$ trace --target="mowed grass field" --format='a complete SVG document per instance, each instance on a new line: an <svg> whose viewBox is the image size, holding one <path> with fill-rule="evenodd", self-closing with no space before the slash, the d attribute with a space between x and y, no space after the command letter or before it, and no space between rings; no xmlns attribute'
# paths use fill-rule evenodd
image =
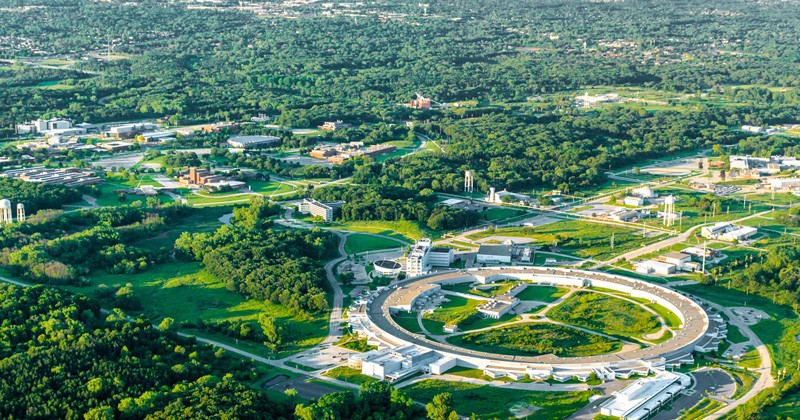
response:
<svg viewBox="0 0 800 420"><path fill-rule="evenodd" d="M427 379L402 388L414 400L424 404L430 402L436 395L447 392L453 394L454 408L459 415L468 417L473 415L479 419L504 419L508 418L541 419L564 419L587 404L594 391L566 392L523 391L514 389L506 389L485 385Z"/></svg>
<svg viewBox="0 0 800 420"><path fill-rule="evenodd" d="M461 296L447 295L446 297L449 301L445 302L431 313L425 313L423 316L423 321L434 321L435 323L426 325L427 329L429 325L437 330L432 332L442 334L441 328L446 325L455 324L461 324L469 318L477 315L477 307L482 301L471 299L467 299Z"/></svg>
<svg viewBox="0 0 800 420"><path fill-rule="evenodd" d="M203 270L199 262L175 262L159 265L142 273L114 275L95 274L90 277L90 285L82 287L68 287L74 291L91 295L94 290L105 285L110 286L131 284L134 296L141 300L141 310L130 313L140 313L155 322L166 317L174 318L177 324L195 324L199 321L210 323L225 321L257 321L259 315L264 313L291 325L296 340L283 348L281 352L294 352L319 344L327 334L328 326L326 314L313 315L310 319L294 317L287 307L258 300L249 300L237 293L228 290L222 282Z"/></svg>
<svg viewBox="0 0 800 420"><path fill-rule="evenodd" d="M527 285L526 289L516 295L520 300L537 301L548 303L553 302L557 300L569 292L569 288L551 286Z"/></svg>
<svg viewBox="0 0 800 420"><path fill-rule="evenodd" d="M594 330L606 334L637 338L659 330L660 326L658 317L647 311L638 305L622 299L602 294L589 292L576 292L559 305L548 311L547 317L553 320Z"/></svg>
<svg viewBox="0 0 800 420"><path fill-rule="evenodd" d="M638 248L644 243L654 242L661 237L642 238L641 230L617 226L572 220L565 220L554 223L535 227L521 227L490 229L470 235L469 238L475 240L486 238L492 236L508 236L534 239L536 244L547 246L556 246L560 252L584 258L590 258L598 260L607 260L625 252ZM611 238L614 234L614 249L611 248Z"/></svg>
<svg viewBox="0 0 800 420"><path fill-rule="evenodd" d="M575 357L588 356L609 353L620 350L623 345L620 341L568 327L549 323L519 323L490 330L454 336L447 340L450 344L478 351L520 356L536 356L546 354L553 354L564 357Z"/></svg>
<svg viewBox="0 0 800 420"><path fill-rule="evenodd" d="M390 249L395 249L406 246L404 244L392 239L364 234L352 234L347 236L345 244L345 251L349 254L353 254L370 251Z"/></svg>

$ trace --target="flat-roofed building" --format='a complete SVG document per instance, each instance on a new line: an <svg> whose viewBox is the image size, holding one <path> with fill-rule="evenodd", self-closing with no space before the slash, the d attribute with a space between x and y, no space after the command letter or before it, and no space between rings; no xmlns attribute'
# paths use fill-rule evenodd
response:
<svg viewBox="0 0 800 420"><path fill-rule="evenodd" d="M58 184L75 187L85 185L91 185L103 182L94 171L85 169L71 167L58 169L37 167L39 168L29 168L15 169L4 172L0 176L19 179L27 182L47 184Z"/></svg>
<svg viewBox="0 0 800 420"><path fill-rule="evenodd" d="M726 241L732 242L737 241L743 241L748 239L753 236L757 233L757 228L748 226L743 226L738 228L733 229L721 235L719 239Z"/></svg>
<svg viewBox="0 0 800 420"><path fill-rule="evenodd" d="M158 143L176 139L175 138L176 133L168 131L158 131L154 132L143 133L139 135L139 137L143 143Z"/></svg>
<svg viewBox="0 0 800 420"><path fill-rule="evenodd" d="M344 122L340 120L336 120L338 121L327 121L322 124L324 125L319 126L320 129L328 131L334 131L340 129L345 129L350 127L350 124Z"/></svg>
<svg viewBox="0 0 800 420"><path fill-rule="evenodd" d="M121 139L127 139L135 137L138 134L150 130L154 130L158 127L152 123L138 123L134 124L128 124L110 127L107 131L103 133L103 137Z"/></svg>
<svg viewBox="0 0 800 420"><path fill-rule="evenodd" d="M691 379L683 374L665 371L660 371L656 376L638 379L620 391L613 392L612 397L601 405L600 414L617 417L623 419L637 420L649 418L680 395L691 383Z"/></svg>
<svg viewBox="0 0 800 420"><path fill-rule="evenodd" d="M675 265L663 262L656 261L650 260L645 260L634 264L636 272L647 274L669 275L675 273L677 268Z"/></svg>
<svg viewBox="0 0 800 420"><path fill-rule="evenodd" d="M229 145L235 148L247 149L254 148L259 148L274 147L280 145L281 139L274 136L237 136L231 138L227 141Z"/></svg>
<svg viewBox="0 0 800 420"><path fill-rule="evenodd" d="M773 178L768 181L768 185L770 189L777 191L783 190L794 189L800 186L800 178Z"/></svg>
<svg viewBox="0 0 800 420"><path fill-rule="evenodd" d="M727 222L720 222L710 226L706 226L701 228L701 236L710 239L716 239L720 236L726 232L731 229L732 225Z"/></svg>
<svg viewBox="0 0 800 420"><path fill-rule="evenodd" d="M644 203L644 198L635 196L629 196L624 198L623 202L625 205L638 207L643 205Z"/></svg>
<svg viewBox="0 0 800 420"><path fill-rule="evenodd" d="M429 255L432 248L432 243L430 239L426 238L422 238L412 247L406 259L406 273L408 277L414 277L428 273L430 269L430 257Z"/></svg>
<svg viewBox="0 0 800 420"><path fill-rule="evenodd" d="M428 254L428 261L429 265L433 266L442 267L447 267L451 265L454 261L454 252L452 248L442 247L432 247Z"/></svg>
<svg viewBox="0 0 800 420"><path fill-rule="evenodd" d="M515 297L505 295L501 295L493 298L483 303L477 307L478 312L483 314L488 317L494 319L499 319L510 311L520 303L519 299Z"/></svg>
<svg viewBox="0 0 800 420"><path fill-rule="evenodd" d="M476 257L476 263L487 264L510 263L512 258L513 246L511 245L485 245L481 244Z"/></svg>
<svg viewBox="0 0 800 420"><path fill-rule="evenodd" d="M304 214L310 214L322 218L324 222L329 222L333 221L336 212L344 203L340 201L338 202L329 202L325 203L309 198L305 198L299 207L300 212Z"/></svg>
<svg viewBox="0 0 800 420"><path fill-rule="evenodd" d="M691 262L691 255L679 252L673 252L669 252L659 257L659 261L667 263L672 264L682 269L684 265Z"/></svg>
<svg viewBox="0 0 800 420"><path fill-rule="evenodd" d="M748 226L737 227L727 222L721 222L711 226L703 227L701 230L701 236L711 239L733 242L734 241L743 241L748 239L757 233L757 228Z"/></svg>
<svg viewBox="0 0 800 420"><path fill-rule="evenodd" d="M408 345L391 349L387 349L375 352L363 360L362 359L361 366L362 374L382 380L386 380L393 382L414 374L425 369L430 369L430 365L441 359L433 350L422 347L413 345ZM438 372L442 372L452 367L450 362L444 362L441 366L437 367Z"/></svg>

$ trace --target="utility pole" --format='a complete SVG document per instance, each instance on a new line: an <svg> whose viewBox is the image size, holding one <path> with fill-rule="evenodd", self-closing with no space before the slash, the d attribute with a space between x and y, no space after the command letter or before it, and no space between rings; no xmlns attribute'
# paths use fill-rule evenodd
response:
<svg viewBox="0 0 800 420"><path fill-rule="evenodd" d="M707 240L705 243L704 241L703 252L702 269L702 273L705 274L706 256Z"/></svg>

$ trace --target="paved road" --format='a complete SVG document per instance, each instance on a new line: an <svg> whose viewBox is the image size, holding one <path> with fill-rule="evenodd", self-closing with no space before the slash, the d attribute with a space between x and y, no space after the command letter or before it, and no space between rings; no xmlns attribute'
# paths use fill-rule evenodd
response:
<svg viewBox="0 0 800 420"><path fill-rule="evenodd" d="M671 410L658 412L652 419L655 420L673 420L679 418L682 412L690 409L704 398L708 397L725 402L735 392L736 386L733 378L727 373L720 369L702 369L692 373L695 383L688 393L680 397L673 402Z"/></svg>
<svg viewBox="0 0 800 420"><path fill-rule="evenodd" d="M622 259L630 261L644 255L656 252L660 250L685 241L689 239L693 235L695 231L705 226L713 224L712 222L706 224L696 225L678 235L620 255L602 263L596 265L591 269L597 269L603 266L612 265ZM762 216L773 211L769 210L763 212L757 213L734 220L729 223L736 224L749 219Z"/></svg>

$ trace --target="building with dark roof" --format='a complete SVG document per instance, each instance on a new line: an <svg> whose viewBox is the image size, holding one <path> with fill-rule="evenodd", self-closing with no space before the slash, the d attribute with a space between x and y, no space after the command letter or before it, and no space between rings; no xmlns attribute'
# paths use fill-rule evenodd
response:
<svg viewBox="0 0 800 420"><path fill-rule="evenodd" d="M485 264L510 263L511 261L513 249L513 245L485 245L481 244L476 259L477 263Z"/></svg>

